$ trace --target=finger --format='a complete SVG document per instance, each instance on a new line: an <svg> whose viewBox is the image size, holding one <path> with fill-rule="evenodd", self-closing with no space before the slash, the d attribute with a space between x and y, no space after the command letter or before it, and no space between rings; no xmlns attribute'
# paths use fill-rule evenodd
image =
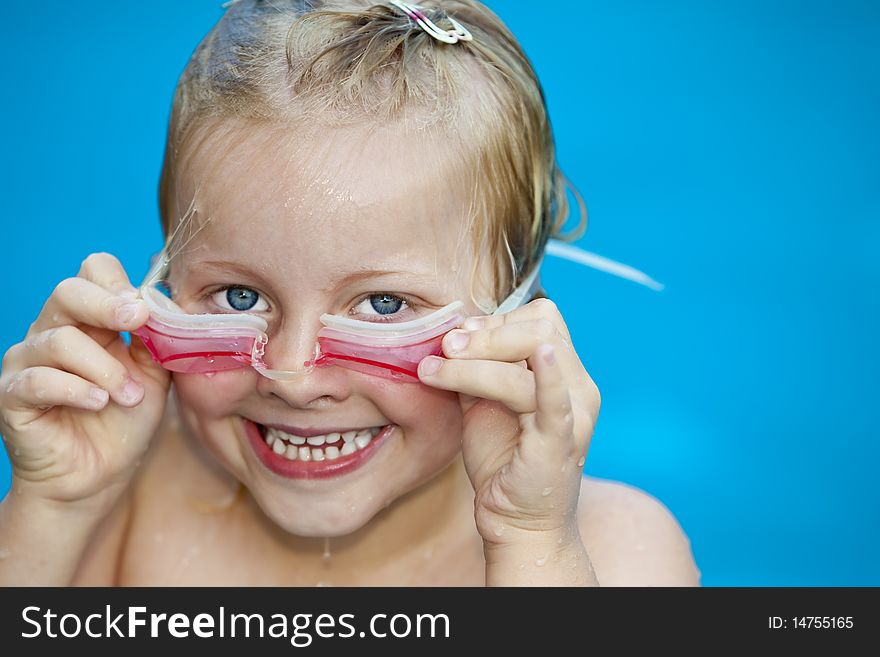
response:
<svg viewBox="0 0 880 657"><path fill-rule="evenodd" d="M534 417L534 427L543 435L567 445L572 437L574 424L571 400L568 385L562 373L554 345L545 344L540 346L528 361L530 368L534 371L535 384L536 410Z"/></svg>
<svg viewBox="0 0 880 657"><path fill-rule="evenodd" d="M556 325L546 318L507 323L493 328L469 331L458 329L451 331L444 336L442 344L444 353L448 358L467 358L515 362L529 358L541 344L553 344L562 349L569 344Z"/></svg>
<svg viewBox="0 0 880 657"><path fill-rule="evenodd" d="M92 281L78 277L65 279L58 284L46 303L37 319L31 326L29 334L42 332L47 329L71 324L89 326L108 330L113 332L102 337L101 341L109 343L109 339L115 338L118 332L134 330L147 321L149 312L145 302L134 297L121 296Z"/></svg>
<svg viewBox="0 0 880 657"><path fill-rule="evenodd" d="M511 363L483 360L450 360L430 355L420 362L418 372L420 380L428 385L477 397L498 401L517 413L532 413L536 409L534 374L526 368Z"/></svg>
<svg viewBox="0 0 880 657"><path fill-rule="evenodd" d="M118 259L109 253L100 252L90 254L82 263L78 276L94 283L112 292L134 291L137 289L131 283L124 268Z"/></svg>
<svg viewBox="0 0 880 657"><path fill-rule="evenodd" d="M466 330L483 329L491 329L508 324L517 322L541 319L547 319L554 325L567 342L571 345L571 337L565 321L557 306L551 299L541 298L532 301L507 313L499 315L476 316L468 318L461 327Z"/></svg>
<svg viewBox="0 0 880 657"><path fill-rule="evenodd" d="M23 342L11 348L6 355L7 366L13 371L45 366L69 372L89 381L111 393L113 400L124 406L133 406L139 402L144 392L141 384L133 380L129 371L121 362L109 354L100 344L76 327L67 325L51 329L29 337Z"/></svg>
<svg viewBox="0 0 880 657"><path fill-rule="evenodd" d="M37 418L50 408L56 406L65 406L90 410L101 410L107 403L110 397L106 391L73 374L48 367L32 367L17 373L6 379L0 393L0 405L8 411L3 415L10 423L21 426Z"/></svg>

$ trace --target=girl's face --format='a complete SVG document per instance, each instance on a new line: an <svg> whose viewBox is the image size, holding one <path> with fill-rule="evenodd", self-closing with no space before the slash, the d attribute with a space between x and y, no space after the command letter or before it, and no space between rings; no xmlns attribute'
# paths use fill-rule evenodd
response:
<svg viewBox="0 0 880 657"><path fill-rule="evenodd" d="M240 126L235 141L207 140L177 181L180 205L186 209L194 193L197 214L211 221L172 263L171 282L177 303L189 313L245 312L262 316L269 324L265 361L273 369L297 370L314 355L320 314L329 313L366 321L406 321L429 313L455 300L463 300L467 314L482 314L469 296L473 256L466 224L468 201L465 185L453 182L462 171L448 147L430 145L424 137L405 137L395 130L327 129L314 136L285 137L267 127ZM183 420L210 452L247 487L264 512L285 531L304 536L336 536L351 533L366 524L378 511L444 469L459 453L462 419L458 395L416 383L402 383L334 366L318 367L294 381L273 381L248 368L212 375L174 374L174 380ZM308 444L296 446L294 462L268 446L266 426L284 427L285 447L313 434L328 435L373 429L344 450ZM475 289L481 302L486 285L487 271L480 271ZM364 447L365 436L378 432Z"/></svg>

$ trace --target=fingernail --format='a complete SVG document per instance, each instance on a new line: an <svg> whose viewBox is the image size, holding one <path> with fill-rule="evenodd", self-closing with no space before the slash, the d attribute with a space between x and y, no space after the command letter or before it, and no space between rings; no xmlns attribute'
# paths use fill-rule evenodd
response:
<svg viewBox="0 0 880 657"><path fill-rule="evenodd" d="M435 357L427 357L420 362L419 369L420 373L424 376L430 376L436 374L439 370L442 364L442 359Z"/></svg>
<svg viewBox="0 0 880 657"><path fill-rule="evenodd" d="M127 303L120 306L116 311L116 317L119 322L128 324L134 318L137 313L139 308L139 304L135 302L136 303Z"/></svg>
<svg viewBox="0 0 880 657"><path fill-rule="evenodd" d="M108 400L109 394L106 390L96 387L92 387L89 392L89 398L93 406L99 408L104 406Z"/></svg>
<svg viewBox="0 0 880 657"><path fill-rule="evenodd" d="M472 317L467 319L463 324L463 328L467 330L476 330L480 328L483 324L483 318Z"/></svg>
<svg viewBox="0 0 880 657"><path fill-rule="evenodd" d="M445 339L446 345L451 352L461 352L467 347L470 338L467 332L458 330L454 330L447 335Z"/></svg>
<svg viewBox="0 0 880 657"><path fill-rule="evenodd" d="M139 400L144 390L142 385L129 377L126 382L122 390L121 395L123 399L126 403L134 403Z"/></svg>
<svg viewBox="0 0 880 657"><path fill-rule="evenodd" d="M546 364L551 366L556 363L555 350L552 345L542 345L542 356Z"/></svg>

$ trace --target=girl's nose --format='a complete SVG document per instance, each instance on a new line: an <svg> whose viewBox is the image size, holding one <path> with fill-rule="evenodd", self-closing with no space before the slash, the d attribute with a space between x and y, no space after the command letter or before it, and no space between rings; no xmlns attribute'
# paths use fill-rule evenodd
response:
<svg viewBox="0 0 880 657"><path fill-rule="evenodd" d="M317 335L320 324L313 326L298 322L285 327L269 337L264 353L263 359L267 367L274 372L268 376L260 375L257 387L261 395L281 397L291 406L304 408L315 405L318 399L325 403L329 400L342 401L350 395L349 382L344 370L336 367L318 366L311 364L318 356Z"/></svg>

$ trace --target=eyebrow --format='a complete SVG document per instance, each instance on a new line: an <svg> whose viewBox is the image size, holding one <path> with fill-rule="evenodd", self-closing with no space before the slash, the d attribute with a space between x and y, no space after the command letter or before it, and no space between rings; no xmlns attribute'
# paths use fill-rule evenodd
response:
<svg viewBox="0 0 880 657"><path fill-rule="evenodd" d="M342 276L329 278L329 284L321 289L322 292L327 292L335 288L340 288L365 279L385 276L402 274L423 282L429 282L435 280L413 272L379 269L361 269ZM246 266L231 262L215 261L202 261L193 263L192 268L202 267L217 270L223 272L233 271L242 275L255 277L264 283L268 283L259 273Z"/></svg>

